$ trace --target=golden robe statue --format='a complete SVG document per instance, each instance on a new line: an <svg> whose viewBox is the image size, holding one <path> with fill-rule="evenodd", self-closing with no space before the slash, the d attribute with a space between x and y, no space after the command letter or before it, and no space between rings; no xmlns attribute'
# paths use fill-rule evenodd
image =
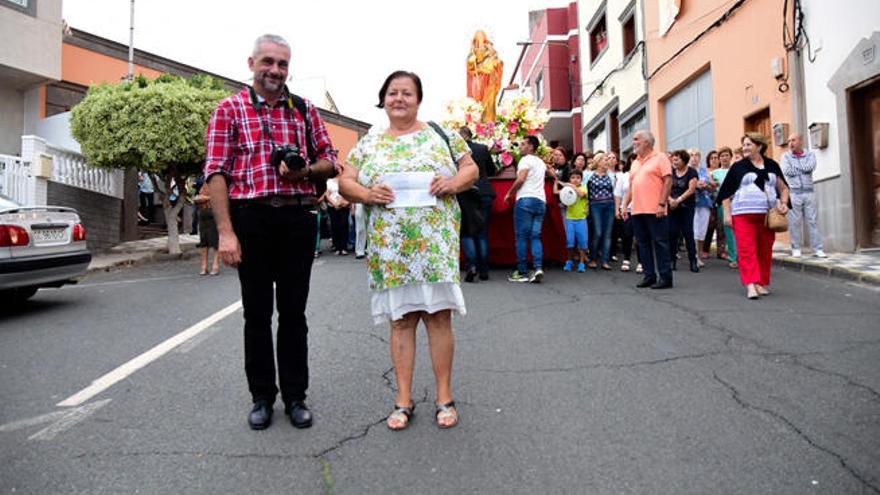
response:
<svg viewBox="0 0 880 495"><path fill-rule="evenodd" d="M481 121L485 122L494 121L496 117L496 99L502 83L503 63L499 58L491 42L484 31L480 30L475 33L472 42L472 47L467 60L467 95L482 104L483 110Z"/></svg>

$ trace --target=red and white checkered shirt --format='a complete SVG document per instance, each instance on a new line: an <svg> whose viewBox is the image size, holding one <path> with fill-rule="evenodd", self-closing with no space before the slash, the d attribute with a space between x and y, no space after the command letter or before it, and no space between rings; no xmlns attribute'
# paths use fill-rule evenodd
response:
<svg viewBox="0 0 880 495"><path fill-rule="evenodd" d="M309 181L293 181L280 177L276 169L269 163L273 145L268 136L262 132L261 116L269 127L275 145L296 144L304 156L307 151L304 120L295 108L288 108L287 99L281 99L273 105L264 104L259 116L249 100L249 90L245 89L221 101L211 117L206 134L206 160L203 172L206 180L218 172L227 178L230 199L249 199L275 195L315 195L315 185ZM326 159L340 172L340 168L337 162L337 152L333 147L324 123L314 105L306 99L305 102L312 132L310 138L316 161Z"/></svg>

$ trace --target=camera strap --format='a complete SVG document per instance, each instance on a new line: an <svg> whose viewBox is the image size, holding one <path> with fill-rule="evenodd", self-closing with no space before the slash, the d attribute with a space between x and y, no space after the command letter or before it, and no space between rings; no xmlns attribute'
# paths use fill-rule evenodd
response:
<svg viewBox="0 0 880 495"><path fill-rule="evenodd" d="M311 127L307 108L304 100L297 95L290 92L286 85L283 87L283 96L286 101L286 105L291 119L295 119L293 109L296 109L303 121L305 130L305 138L307 157L309 162L313 162L315 153L312 146L311 137ZM251 104L257 114L260 121L262 134L265 134L273 148L276 144L267 121L263 117L263 113L264 103L256 93L253 86L248 86L249 98ZM294 129L294 134L296 137L296 132Z"/></svg>

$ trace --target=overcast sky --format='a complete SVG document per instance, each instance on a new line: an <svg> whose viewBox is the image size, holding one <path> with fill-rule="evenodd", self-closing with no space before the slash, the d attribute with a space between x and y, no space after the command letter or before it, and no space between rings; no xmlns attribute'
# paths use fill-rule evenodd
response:
<svg viewBox="0 0 880 495"><path fill-rule="evenodd" d="M528 11L565 5L569 2L554 0L447 0L440 2L391 0L359 1L320 0L312 1L250 0L245 2L226 0L136 0L135 5L135 47L165 57L234 79L243 80L249 77L246 61L256 37L267 32L283 35L292 45L291 77L315 82L323 80L342 114L381 126L386 124L384 112L376 108L378 90L385 76L396 69L413 70L423 79L425 97L420 112L420 119L440 119L443 105L451 99L466 95L465 62L474 30L483 29L488 33L504 63L504 82L508 81L521 50L515 43L528 39ZM128 44L130 3L126 0L63 0L63 17L72 27L122 43Z"/></svg>

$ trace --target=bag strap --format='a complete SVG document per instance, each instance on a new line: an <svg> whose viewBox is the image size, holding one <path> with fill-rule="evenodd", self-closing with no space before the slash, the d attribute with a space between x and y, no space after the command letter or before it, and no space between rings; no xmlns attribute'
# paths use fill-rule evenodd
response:
<svg viewBox="0 0 880 495"><path fill-rule="evenodd" d="M428 121L427 124L432 127L435 132L443 139L446 144L451 158L453 163L457 167L457 163L454 156L449 138L440 126L436 122L432 121Z"/></svg>

